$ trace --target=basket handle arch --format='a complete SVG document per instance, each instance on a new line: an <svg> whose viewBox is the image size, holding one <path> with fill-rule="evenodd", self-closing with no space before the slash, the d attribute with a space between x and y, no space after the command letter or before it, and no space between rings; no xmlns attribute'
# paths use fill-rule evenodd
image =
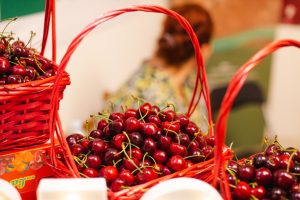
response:
<svg viewBox="0 0 300 200"><path fill-rule="evenodd" d="M235 99L246 81L249 73L266 57L276 51L284 47L295 47L300 48L300 42L295 40L289 39L281 39L283 40L278 40L271 43L266 46L260 50L249 59L235 74L231 80L229 84L226 92L222 101L220 109L219 114L216 121L215 130L216 145L215 154L216 163L214 171L218 173L222 176L223 180L226 175L224 165L225 164L221 154L225 144L226 133L228 118L233 104ZM229 188L227 183L226 193L230 194ZM217 180L218 176L216 176L213 184L217 184Z"/></svg>
<svg viewBox="0 0 300 200"><path fill-rule="evenodd" d="M59 68L54 85L54 88L52 94L52 103L53 109L51 109L50 128L50 133L52 141L54 141L54 130L59 141L63 146L67 146L66 142L63 138L63 132L59 118L58 112L57 89L58 84L61 80L65 69L72 55L76 49L85 37L95 28L99 25L122 14L132 12L137 12L137 11L158 13L165 14L175 19L184 29L188 34L192 42L194 47L195 55L197 66L197 72L194 90L187 113L188 116L190 116L196 108L199 102L202 95L205 101L208 115L209 134L212 134L213 132L209 91L204 63L200 48L200 45L198 39L191 26L186 19L177 13L171 10L164 8L160 6L152 5L135 5L137 6L126 7L128 8L117 9L106 13L88 25L73 39L68 48L60 63ZM74 161L69 157L67 165L72 166L73 169L76 169ZM70 151L67 147L65 152L69 155L71 155ZM78 172L75 170L73 176L78 177ZM53 151L50 156L55 160L54 153ZM54 167L57 163L53 163Z"/></svg>

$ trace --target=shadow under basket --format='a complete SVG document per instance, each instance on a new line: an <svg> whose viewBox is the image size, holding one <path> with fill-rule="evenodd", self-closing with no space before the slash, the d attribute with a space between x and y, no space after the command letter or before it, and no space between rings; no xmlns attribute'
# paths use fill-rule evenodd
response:
<svg viewBox="0 0 300 200"><path fill-rule="evenodd" d="M56 79L56 75L42 80L37 80L19 84L0 85L0 151L10 150L44 143L49 140L49 127L50 111L51 107L50 102L54 83ZM59 84L59 100L63 99L63 92L66 86L70 84L69 75L64 71L62 80Z"/></svg>

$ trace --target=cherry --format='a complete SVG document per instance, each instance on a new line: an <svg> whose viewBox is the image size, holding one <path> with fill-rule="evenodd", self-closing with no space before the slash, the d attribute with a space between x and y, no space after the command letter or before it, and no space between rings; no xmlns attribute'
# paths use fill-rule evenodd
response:
<svg viewBox="0 0 300 200"><path fill-rule="evenodd" d="M154 123L150 122L148 123L144 123L142 127L143 132L146 136L150 137L154 137L157 133L158 129L157 125Z"/></svg>
<svg viewBox="0 0 300 200"><path fill-rule="evenodd" d="M145 168L140 172L138 172L137 177L138 182L140 183L144 183L158 178L158 174L151 168Z"/></svg>
<svg viewBox="0 0 300 200"><path fill-rule="evenodd" d="M250 198L251 194L251 189L249 185L245 182L243 181L239 181L241 182L238 182L236 187L233 191L233 196L238 199L243 200L248 200Z"/></svg>
<svg viewBox="0 0 300 200"><path fill-rule="evenodd" d="M111 189L113 192L117 192L123 189L125 185L125 181L119 178L115 179L114 181L112 181L111 185Z"/></svg>
<svg viewBox="0 0 300 200"><path fill-rule="evenodd" d="M182 115L177 115L175 118L176 121L179 121L180 127L185 128L189 123L189 119L186 115L180 114Z"/></svg>
<svg viewBox="0 0 300 200"><path fill-rule="evenodd" d="M291 194L291 198L289 199L294 200L300 200L300 192L298 191L296 192L295 192Z"/></svg>
<svg viewBox="0 0 300 200"><path fill-rule="evenodd" d="M264 187L260 186L257 187L252 189L251 191L251 195L252 195L259 199L263 199L265 197L266 193L266 191Z"/></svg>
<svg viewBox="0 0 300 200"><path fill-rule="evenodd" d="M187 167L187 163L186 162L181 156L177 155L173 155L168 161L167 163L167 167L174 171L180 171L186 168Z"/></svg>
<svg viewBox="0 0 300 200"><path fill-rule="evenodd" d="M211 136L208 136L204 139L206 140L206 144L212 146L216 145L215 144L215 137Z"/></svg>
<svg viewBox="0 0 300 200"><path fill-rule="evenodd" d="M23 47L19 46L16 46L12 48L12 52L13 51L15 56L20 57L27 57L28 55L28 51L25 51L27 50Z"/></svg>
<svg viewBox="0 0 300 200"><path fill-rule="evenodd" d="M79 144L74 144L71 148L71 153L76 156L82 153L84 153L84 149L85 150L83 146Z"/></svg>
<svg viewBox="0 0 300 200"><path fill-rule="evenodd" d="M190 138L187 134L183 133L181 133L177 136L174 136L174 141L181 144L182 145L187 147L187 146L191 144Z"/></svg>
<svg viewBox="0 0 300 200"><path fill-rule="evenodd" d="M123 161L123 165L125 168L126 169L127 169L132 172L133 171L138 168L136 167L139 165L139 161L135 158L131 158L129 159L124 159Z"/></svg>
<svg viewBox="0 0 300 200"><path fill-rule="evenodd" d="M98 177L98 171L92 168L87 168L83 170L82 173L86 176L91 178L94 177Z"/></svg>
<svg viewBox="0 0 300 200"><path fill-rule="evenodd" d="M114 112L109 115L109 120L113 121L118 120L122 120L123 122L124 118L124 115L122 113L118 112Z"/></svg>
<svg viewBox="0 0 300 200"><path fill-rule="evenodd" d="M96 139L92 141L91 141L89 145L90 145L90 149L95 153L98 154L102 153L106 151L108 147L106 143L102 140L100 139Z"/></svg>
<svg viewBox="0 0 300 200"><path fill-rule="evenodd" d="M162 173L162 175L165 175L163 176L168 175L172 173L170 169L166 166L163 166Z"/></svg>
<svg viewBox="0 0 300 200"><path fill-rule="evenodd" d="M277 144L272 144L270 145L266 148L265 153L266 156L275 155L279 155L281 153L281 149L279 145Z"/></svg>
<svg viewBox="0 0 300 200"><path fill-rule="evenodd" d="M136 118L137 118L137 110L135 109L129 108L131 109L127 109L124 114L125 119L127 119L131 117Z"/></svg>
<svg viewBox="0 0 300 200"><path fill-rule="evenodd" d="M9 75L7 79L8 84L18 84L23 82L23 80L22 76L18 75Z"/></svg>
<svg viewBox="0 0 300 200"><path fill-rule="evenodd" d="M80 145L84 148L84 152L87 152L89 148L89 146L90 140L86 139L82 139L84 140L81 140Z"/></svg>
<svg viewBox="0 0 300 200"><path fill-rule="evenodd" d="M194 163L198 163L203 161L205 157L203 153L200 149L194 149L190 151L190 157L191 155L190 161L191 159Z"/></svg>
<svg viewBox="0 0 300 200"><path fill-rule="evenodd" d="M116 167L114 166L107 166L103 167L100 171L100 176L105 178L107 182L110 182L114 180L118 177L118 171Z"/></svg>
<svg viewBox="0 0 300 200"><path fill-rule="evenodd" d="M193 140L192 143L191 141L189 145L187 145L188 150L190 151L195 150L200 148L199 143L197 140Z"/></svg>
<svg viewBox="0 0 300 200"><path fill-rule="evenodd" d="M190 136L194 136L194 134L198 132L199 128L196 126L198 125L196 125L190 121L188 125L185 127L184 132L190 135Z"/></svg>
<svg viewBox="0 0 300 200"><path fill-rule="evenodd" d="M99 138L97 139L103 138L104 134L102 133L104 132L98 129L95 130L92 130L89 135L89 137L94 138Z"/></svg>
<svg viewBox="0 0 300 200"><path fill-rule="evenodd" d="M0 56L2 56L6 51L6 46L4 44L0 43Z"/></svg>
<svg viewBox="0 0 300 200"><path fill-rule="evenodd" d="M127 153L129 156L134 158L138 160L139 162L143 157L142 151L138 148L132 148L130 153L130 150L127 151Z"/></svg>
<svg viewBox="0 0 300 200"><path fill-rule="evenodd" d="M290 173L284 170L281 169L274 172L273 181L275 185L283 189L290 189L295 182L295 176Z"/></svg>
<svg viewBox="0 0 300 200"><path fill-rule="evenodd" d="M115 161L116 163L121 157L121 155L117 149L113 148L108 148L104 155L104 161L106 165L113 165Z"/></svg>
<svg viewBox="0 0 300 200"><path fill-rule="evenodd" d="M234 185L238 184L237 183L237 179L236 176L232 175L233 174L228 174L227 178L229 183L229 184Z"/></svg>
<svg viewBox="0 0 300 200"><path fill-rule="evenodd" d="M143 151L146 152L147 152L152 155L156 150L157 148L157 146L154 140L150 138L146 138L144 141L142 148Z"/></svg>
<svg viewBox="0 0 300 200"><path fill-rule="evenodd" d="M155 124L159 126L161 125L161 121L159 117L156 115L151 115L147 117L147 122L150 122Z"/></svg>
<svg viewBox="0 0 300 200"><path fill-rule="evenodd" d="M161 119L162 121L166 121L170 122L174 121L176 117L176 113L172 110L168 110L164 112L161 114Z"/></svg>
<svg viewBox="0 0 300 200"><path fill-rule="evenodd" d="M154 111L150 111L152 110L152 106L151 104L146 102L147 103L143 103L139 108L139 112L140 112L142 116L141 117L153 114L156 114L152 112Z"/></svg>
<svg viewBox="0 0 300 200"><path fill-rule="evenodd" d="M115 135L112 140L111 142L113 146L114 147L118 149L122 149L123 148L122 144L125 142L127 142L127 137L122 133Z"/></svg>
<svg viewBox="0 0 300 200"><path fill-rule="evenodd" d="M103 119L99 121L97 125L97 129L102 131L108 124L106 120Z"/></svg>
<svg viewBox="0 0 300 200"><path fill-rule="evenodd" d="M290 161L290 155L280 155L279 158L279 168L283 169L287 169L289 166L289 169L292 169L294 166L294 161L291 159Z"/></svg>
<svg viewBox="0 0 300 200"><path fill-rule="evenodd" d="M260 154L255 155L253 159L253 164L255 168L257 168L264 167L266 163L267 159L267 158L264 154L260 153Z"/></svg>
<svg viewBox="0 0 300 200"><path fill-rule="evenodd" d="M161 150L157 150L153 155L153 157L157 164L158 163L165 163L167 160L168 159L167 154L166 152Z"/></svg>
<svg viewBox="0 0 300 200"><path fill-rule="evenodd" d="M37 72L35 68L30 66L26 67L26 75L30 78L28 79L32 80L37 76Z"/></svg>
<svg viewBox="0 0 300 200"><path fill-rule="evenodd" d="M73 134L68 136L67 135L66 140L67 142L69 147L73 146L73 145L78 143L81 138L82 140L83 136L79 134Z"/></svg>
<svg viewBox="0 0 300 200"><path fill-rule="evenodd" d="M160 136L158 141L158 145L160 149L164 150L168 150L169 146L171 145L172 139L170 137L166 136Z"/></svg>
<svg viewBox="0 0 300 200"><path fill-rule="evenodd" d="M90 154L92 155L88 155L87 158L86 164L91 168L98 169L100 166L102 162L101 158L99 158L101 157L95 154Z"/></svg>
<svg viewBox="0 0 300 200"><path fill-rule="evenodd" d="M141 133L137 132L131 132L133 133L129 133L128 135L131 143L138 146L142 144L143 142L143 137Z"/></svg>
<svg viewBox="0 0 300 200"><path fill-rule="evenodd" d="M7 58L3 57L0 57L0 74L6 73L9 72L10 68L10 64Z"/></svg>
<svg viewBox="0 0 300 200"><path fill-rule="evenodd" d="M273 200L273 199L276 200L286 199L285 196L286 198L286 193L283 189L275 187L271 189L268 196Z"/></svg>
<svg viewBox="0 0 300 200"><path fill-rule="evenodd" d="M175 137L177 133L178 134L180 130L180 127L179 122L174 122L164 121L163 123L162 121L161 127L167 135L172 134L170 135L175 135Z"/></svg>
<svg viewBox="0 0 300 200"><path fill-rule="evenodd" d="M171 155L179 155L183 157L187 156L187 151L186 147L177 143L172 143L169 148L169 153L170 151Z"/></svg>
<svg viewBox="0 0 300 200"><path fill-rule="evenodd" d="M126 119L124 123L124 130L129 133L134 132L139 130L141 126L140 121L134 117L130 117Z"/></svg>
<svg viewBox="0 0 300 200"><path fill-rule="evenodd" d="M118 178L124 181L126 185L130 186L134 184L135 180L135 176L128 170L124 169L125 170L122 170L119 174Z"/></svg>
<svg viewBox="0 0 300 200"><path fill-rule="evenodd" d="M0 85L4 85L7 84L7 77L1 77L0 80Z"/></svg>
<svg viewBox="0 0 300 200"><path fill-rule="evenodd" d="M267 158L265 166L271 170L273 171L279 169L280 167L280 160L278 155L269 155Z"/></svg>
<svg viewBox="0 0 300 200"><path fill-rule="evenodd" d="M115 133L119 133L123 131L123 125L124 127L123 120L121 119L117 119L113 121L109 124L110 131L111 131Z"/></svg>
<svg viewBox="0 0 300 200"><path fill-rule="evenodd" d="M239 178L243 181L251 181L253 179L254 175L254 167L251 165L247 164L245 165L240 165L238 168L237 174Z"/></svg>
<svg viewBox="0 0 300 200"><path fill-rule="evenodd" d="M199 144L199 148L201 148L201 149L205 147L206 146L206 142L205 138L202 134L198 134L194 137L196 137L196 140Z"/></svg>
<svg viewBox="0 0 300 200"><path fill-rule="evenodd" d="M298 192L300 188L298 183L296 181L292 186L290 190L291 193Z"/></svg>
<svg viewBox="0 0 300 200"><path fill-rule="evenodd" d="M258 169L257 168L255 175L255 181L260 185L267 186L272 183L272 177L273 179L272 172L267 168L263 167Z"/></svg>
<svg viewBox="0 0 300 200"><path fill-rule="evenodd" d="M230 160L227 166L229 169L234 171L235 172L239 171L238 170L239 165L238 164L236 161Z"/></svg>
<svg viewBox="0 0 300 200"><path fill-rule="evenodd" d="M11 45L13 47L20 47L24 48L25 47L25 43L24 42L20 40L18 40L14 41Z"/></svg>
<svg viewBox="0 0 300 200"><path fill-rule="evenodd" d="M203 147L202 150L203 153L205 157L205 161L206 160L213 158L214 154L214 150L213 147L212 147L208 145L207 145Z"/></svg>

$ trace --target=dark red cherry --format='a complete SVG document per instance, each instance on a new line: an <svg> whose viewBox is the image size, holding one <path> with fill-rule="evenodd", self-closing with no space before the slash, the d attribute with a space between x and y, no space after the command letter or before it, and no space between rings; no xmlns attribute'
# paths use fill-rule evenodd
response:
<svg viewBox="0 0 300 200"><path fill-rule="evenodd" d="M158 178L158 174L153 170L155 169L149 168L145 168L140 172L138 172L137 177L138 182L141 183L145 183L155 179Z"/></svg>
<svg viewBox="0 0 300 200"><path fill-rule="evenodd" d="M296 191L298 192L295 192L291 194L291 198L289 199L294 200L300 200L300 191Z"/></svg>
<svg viewBox="0 0 300 200"><path fill-rule="evenodd" d="M232 174L228 174L227 177L229 184L234 185L238 184L237 183L237 179L236 176L235 176Z"/></svg>
<svg viewBox="0 0 300 200"><path fill-rule="evenodd" d="M99 121L97 127L97 129L102 131L108 124L106 120L104 119L103 119Z"/></svg>
<svg viewBox="0 0 300 200"><path fill-rule="evenodd" d="M102 131L98 129L94 130L92 130L89 135L89 137L96 139L96 138L100 139L103 138L104 135Z"/></svg>
<svg viewBox="0 0 300 200"><path fill-rule="evenodd" d="M214 154L214 150L213 147L212 147L208 145L205 146L201 149L205 157L205 161L206 160L213 158Z"/></svg>
<svg viewBox="0 0 300 200"><path fill-rule="evenodd" d="M150 138L146 138L144 141L142 148L143 151L146 152L147 152L152 155L156 150L157 148L157 146L154 140Z"/></svg>
<svg viewBox="0 0 300 200"><path fill-rule="evenodd" d="M255 181L260 185L267 186L272 183L273 176L271 171L267 168L264 167L257 169L255 175Z"/></svg>
<svg viewBox="0 0 300 200"><path fill-rule="evenodd" d="M116 167L114 166L107 166L103 167L100 171L100 176L105 178L108 183L114 180L118 177L118 171Z"/></svg>
<svg viewBox="0 0 300 200"><path fill-rule="evenodd" d="M280 169L280 170L275 171L273 177L273 181L274 185L275 185L283 189L290 189L295 182L295 179L294 175L284 170Z"/></svg>
<svg viewBox="0 0 300 200"><path fill-rule="evenodd" d="M242 200L246 200L250 199L251 193L251 189L249 185L245 182L243 181L241 181L237 183L236 187L233 191L233 196L237 199Z"/></svg>
<svg viewBox="0 0 300 200"><path fill-rule="evenodd" d="M180 126L182 129L183 131L184 129L189 123L189 119L186 115L180 114L181 115L177 115L175 119L177 121L179 121L180 125Z"/></svg>
<svg viewBox="0 0 300 200"><path fill-rule="evenodd" d="M135 176L131 173L131 171L125 169L123 170L119 173L119 177L118 178L123 180L124 181L126 185L130 186L134 184L135 180Z"/></svg>
<svg viewBox="0 0 300 200"><path fill-rule="evenodd" d="M252 188L251 191L251 195L252 195L257 198L259 199L263 199L266 195L266 191L264 187L260 186L259 186L255 188Z"/></svg>
<svg viewBox="0 0 300 200"><path fill-rule="evenodd" d="M138 148L134 148L136 147L132 148L131 147L131 152L129 148L128 149L126 152L127 152L127 154L130 158L134 158L138 160L139 162L143 157L142 151Z"/></svg>
<svg viewBox="0 0 300 200"><path fill-rule="evenodd" d="M164 176L167 175L171 174L172 173L170 169L166 166L163 166L162 173Z"/></svg>
<svg viewBox="0 0 300 200"><path fill-rule="evenodd" d="M109 124L110 131L114 132L115 133L119 133L123 131L123 128L124 124L122 119L117 119L113 121Z"/></svg>
<svg viewBox="0 0 300 200"><path fill-rule="evenodd" d="M0 56L2 56L6 51L6 46L4 44L0 43Z"/></svg>
<svg viewBox="0 0 300 200"><path fill-rule="evenodd" d="M164 150L168 150L169 146L171 145L172 139L170 137L166 136L160 136L158 141L158 145L160 149Z"/></svg>
<svg viewBox="0 0 300 200"><path fill-rule="evenodd" d="M186 147L177 143L172 143L169 148L169 151L171 155L179 155L183 157L187 156L187 151Z"/></svg>
<svg viewBox="0 0 300 200"><path fill-rule="evenodd" d="M75 144L79 143L79 141L84 137L80 134L72 134L68 136L67 135L66 140L67 142L69 147L73 146Z"/></svg>
<svg viewBox="0 0 300 200"><path fill-rule="evenodd" d="M92 168L87 168L83 170L82 173L86 176L91 178L96 177L98 177L98 171Z"/></svg>
<svg viewBox="0 0 300 200"><path fill-rule="evenodd" d="M194 141L191 141L189 145L187 147L189 151L199 149L200 148L199 143L197 140L192 140Z"/></svg>
<svg viewBox="0 0 300 200"><path fill-rule="evenodd" d="M75 144L71 147L71 151L72 155L76 156L82 153L84 153L84 149L85 150L83 146L79 144Z"/></svg>
<svg viewBox="0 0 300 200"><path fill-rule="evenodd" d="M281 149L279 145L277 144L272 144L270 145L266 148L265 153L266 156L275 155L279 155L281 153Z"/></svg>
<svg viewBox="0 0 300 200"><path fill-rule="evenodd" d="M7 84L7 77L5 76L3 77L1 77L0 80L0 85L4 85Z"/></svg>
<svg viewBox="0 0 300 200"><path fill-rule="evenodd" d="M6 73L10 71L10 64L7 58L3 57L0 57L0 74Z"/></svg>
<svg viewBox="0 0 300 200"><path fill-rule="evenodd" d="M166 121L170 122L174 121L176 117L176 113L172 110L168 110L164 112L161 114L161 119L162 121Z"/></svg>
<svg viewBox="0 0 300 200"><path fill-rule="evenodd" d="M36 69L30 66L26 67L26 75L30 78L28 79L33 80L37 75L37 73Z"/></svg>
<svg viewBox="0 0 300 200"><path fill-rule="evenodd" d="M114 112L109 115L109 120L113 121L118 120L122 120L123 122L124 118L124 114L123 114L119 112Z"/></svg>
<svg viewBox="0 0 300 200"><path fill-rule="evenodd" d="M193 163L197 163L202 162L205 158L204 154L203 153L200 149L195 149L191 150L189 155L191 158L189 159L193 161Z"/></svg>
<svg viewBox="0 0 300 200"><path fill-rule="evenodd" d="M104 161L106 165L112 165L118 161L120 158L121 160L121 154L118 152L120 151L114 148L108 148L104 155Z"/></svg>
<svg viewBox="0 0 300 200"><path fill-rule="evenodd" d="M276 170L280 168L280 163L279 156L277 155L271 155L269 156L268 156L266 161L265 166L271 170L272 171Z"/></svg>
<svg viewBox="0 0 300 200"><path fill-rule="evenodd" d="M234 171L235 172L239 171L238 170L239 165L236 161L232 160L230 160L227 166L229 169L230 170Z"/></svg>
<svg viewBox="0 0 300 200"><path fill-rule="evenodd" d="M254 167L251 165L247 164L245 165L241 165L238 167L237 176L243 181L249 182L250 181L254 178Z"/></svg>
<svg viewBox="0 0 300 200"><path fill-rule="evenodd" d="M7 79L8 84L18 84L23 83L23 80L22 76L18 75L9 75Z"/></svg>
<svg viewBox="0 0 300 200"><path fill-rule="evenodd" d="M174 138L173 140L178 143L182 145L187 147L188 146L191 144L190 138L187 134L183 133L180 133L179 135L172 137Z"/></svg>
<svg viewBox="0 0 300 200"><path fill-rule="evenodd" d="M157 164L158 163L165 163L167 161L168 157L166 152L161 150L157 150L153 155L153 157Z"/></svg>
<svg viewBox="0 0 300 200"><path fill-rule="evenodd" d="M127 109L124 114L125 119L127 119L131 117L137 118L137 110L135 109L129 108L131 109Z"/></svg>
<svg viewBox="0 0 300 200"><path fill-rule="evenodd" d="M142 115L139 117L143 117L149 115L154 114L152 110L152 106L151 104L146 102L147 103L143 103L139 108L138 114L139 113Z"/></svg>
<svg viewBox="0 0 300 200"><path fill-rule="evenodd" d="M260 154L255 155L253 159L253 164L255 168L257 168L264 167L266 163L267 159L267 158L264 154L260 153Z"/></svg>
<svg viewBox="0 0 300 200"><path fill-rule="evenodd" d="M150 122L155 124L159 126L160 126L161 122L160 118L156 115L151 115L147 117L147 122Z"/></svg>
<svg viewBox="0 0 300 200"><path fill-rule="evenodd" d="M215 137L211 136L207 136L206 138L205 136L206 144L211 146L215 146Z"/></svg>
<svg viewBox="0 0 300 200"><path fill-rule="evenodd" d="M179 122L175 122L177 121L173 122L166 121L162 122L161 127L161 128L166 134L167 135L175 136L179 133L180 129L180 127Z"/></svg>
<svg viewBox="0 0 300 200"><path fill-rule="evenodd" d="M12 71L12 74L24 76L27 75L26 68L22 65L14 65L12 68L11 73Z"/></svg>
<svg viewBox="0 0 300 200"><path fill-rule="evenodd" d="M131 142L133 144L138 146L142 144L143 142L143 137L141 133L137 132L131 132L133 133L129 133L128 135Z"/></svg>
<svg viewBox="0 0 300 200"><path fill-rule="evenodd" d="M283 189L275 187L271 189L268 195L269 198L273 200L279 200L286 199L286 193Z"/></svg>
<svg viewBox="0 0 300 200"><path fill-rule="evenodd" d="M194 136L196 132L197 133L199 130L199 128L194 123L190 122L189 123L186 127L185 126L184 132L190 135L190 136Z"/></svg>
<svg viewBox="0 0 300 200"><path fill-rule="evenodd" d="M125 168L126 169L130 171L132 171L136 170L139 165L139 161L135 158L134 157L129 159L124 159L123 161L123 165Z"/></svg>
<svg viewBox="0 0 300 200"><path fill-rule="evenodd" d="M126 119L124 123L124 130L128 133L134 132L139 130L141 128L141 124L139 120L137 118L133 117L130 117Z"/></svg>
<svg viewBox="0 0 300 200"><path fill-rule="evenodd" d="M127 137L122 133L118 133L120 134L115 135L112 140L111 143L113 146L114 147L118 149L123 149L122 143L123 144L124 142L128 142L127 139Z"/></svg>
<svg viewBox="0 0 300 200"><path fill-rule="evenodd" d="M154 123L150 122L148 123L144 123L142 127L143 133L148 137L153 137L157 134L158 128L156 124Z"/></svg>
<svg viewBox="0 0 300 200"><path fill-rule="evenodd" d="M177 155L173 155L168 161L167 163L167 167L174 171L180 171L186 168L187 167L187 163L186 162L181 156Z"/></svg>
<svg viewBox="0 0 300 200"><path fill-rule="evenodd" d="M99 155L93 154L89 155L88 154L86 163L90 168L99 169L102 162L102 161Z"/></svg>
<svg viewBox="0 0 300 200"><path fill-rule="evenodd" d="M289 169L292 169L294 166L294 162L291 158L290 160L290 155L280 155L279 158L279 168L283 169L287 169L289 166Z"/></svg>
<svg viewBox="0 0 300 200"><path fill-rule="evenodd" d="M92 141L91 141L89 145L90 145L90 151L91 149L94 153L98 154L103 153L107 150L108 146L102 139L96 139Z"/></svg>
<svg viewBox="0 0 300 200"><path fill-rule="evenodd" d="M115 179L114 181L112 181L111 185L111 189L113 192L117 192L123 189L124 189L125 185L126 187L125 181L119 178Z"/></svg>

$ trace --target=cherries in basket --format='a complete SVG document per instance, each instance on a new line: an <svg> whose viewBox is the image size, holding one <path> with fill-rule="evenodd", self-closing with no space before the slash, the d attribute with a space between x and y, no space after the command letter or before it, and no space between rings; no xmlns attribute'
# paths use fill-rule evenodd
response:
<svg viewBox="0 0 300 200"><path fill-rule="evenodd" d="M300 179L300 153L298 149L289 147L290 148L283 148L275 139L275 142L267 146L264 152L255 155L248 159L244 160L241 162L230 161L227 167L228 178L232 193L234 199L238 200L251 199L268 199L281 200L285 199L298 200L300 199L300 190L299 185Z"/></svg>
<svg viewBox="0 0 300 200"><path fill-rule="evenodd" d="M116 112L100 115L100 120L97 125L97 129L91 131L88 136L83 136L79 134L72 134L66 138L80 173L83 177L104 177L112 191L118 191L126 187L144 183L152 180L184 169L196 163L209 159L213 157L214 141L213 137L204 135L196 124L189 119L186 115L177 113L169 106L163 109L149 103L144 103L137 109L128 108L123 112Z"/></svg>
<svg viewBox="0 0 300 200"><path fill-rule="evenodd" d="M15 39L11 33L7 34L6 35L3 31L0 35L0 85L11 84L17 84L31 81L44 79L51 76L55 75L56 71L53 67L53 63L40 55L35 49L30 47L31 40L34 34L33 32L30 41L26 43L18 39Z"/></svg>

